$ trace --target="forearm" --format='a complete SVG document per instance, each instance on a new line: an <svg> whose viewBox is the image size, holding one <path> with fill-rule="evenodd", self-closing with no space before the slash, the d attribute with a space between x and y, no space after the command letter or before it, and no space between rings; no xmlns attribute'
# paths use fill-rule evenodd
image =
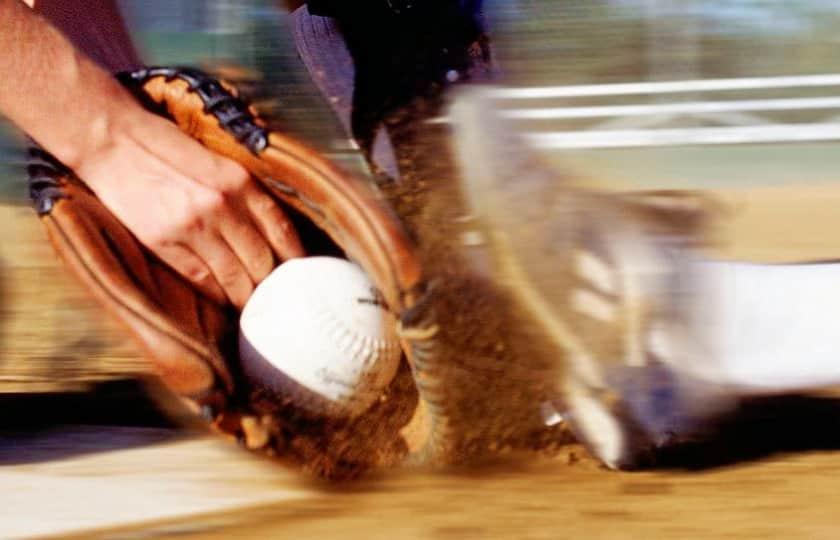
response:
<svg viewBox="0 0 840 540"><path fill-rule="evenodd" d="M143 112L132 97L104 70L82 54L56 29L18 0L0 0L0 68L0 111L65 163L72 167L80 161L81 157L106 141L117 119Z"/></svg>
<svg viewBox="0 0 840 540"><path fill-rule="evenodd" d="M141 68L141 62L137 53L115 0L38 0L34 2L30 1L26 3L34 3L35 11L40 14L63 33L78 49L111 73Z"/></svg>

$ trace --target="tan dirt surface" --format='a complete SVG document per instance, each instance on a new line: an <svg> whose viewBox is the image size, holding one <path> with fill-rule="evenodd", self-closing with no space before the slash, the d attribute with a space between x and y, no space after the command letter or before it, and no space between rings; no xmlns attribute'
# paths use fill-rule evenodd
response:
<svg viewBox="0 0 840 540"><path fill-rule="evenodd" d="M0 537L119 538L293 538L392 539L425 538L546 538L837 538L836 497L840 456L835 452L805 452L696 472L613 473L601 469L572 447L561 460L465 471L428 474L404 471L339 487L308 483L287 470L254 459L213 439L170 440L154 445L0 468L4 491ZM114 439L128 434L114 431L101 433Z"/></svg>

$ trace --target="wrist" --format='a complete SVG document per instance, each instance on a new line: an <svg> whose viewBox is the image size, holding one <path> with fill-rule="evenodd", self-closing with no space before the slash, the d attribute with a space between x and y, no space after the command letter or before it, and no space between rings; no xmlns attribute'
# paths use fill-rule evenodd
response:
<svg viewBox="0 0 840 540"><path fill-rule="evenodd" d="M86 160L112 146L116 135L124 133L125 127L133 124L145 111L132 95L112 76L80 55L78 62L66 63L58 79L67 82L60 99L52 103L50 115L42 115L41 118L53 117L53 121L45 122L39 120L29 127L30 134L59 160L72 169L77 170Z"/></svg>
<svg viewBox="0 0 840 540"><path fill-rule="evenodd" d="M126 161L126 156L135 156L143 147L143 133L137 133L139 127L150 119L142 117L149 114L136 103L132 103L123 109L107 107L99 111L87 121L82 129L83 141L77 144L67 145L65 157L55 156L71 169L92 189L98 193L109 185L119 181L118 178L101 174L103 164L113 164Z"/></svg>

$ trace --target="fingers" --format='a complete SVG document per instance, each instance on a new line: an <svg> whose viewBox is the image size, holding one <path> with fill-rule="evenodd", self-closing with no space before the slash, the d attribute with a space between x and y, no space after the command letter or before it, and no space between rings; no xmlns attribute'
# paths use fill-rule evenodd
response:
<svg viewBox="0 0 840 540"><path fill-rule="evenodd" d="M234 217L239 224L239 229L251 239L253 226L281 261L305 255L303 246L292 222L275 199L267 193L254 180L246 169L234 161L218 156L213 156L218 162L218 170L223 172L208 181L215 185L225 193L225 197L230 204L240 214ZM254 254L253 249L248 247L246 238L240 238L237 231L232 231L232 236L225 236L238 253L240 249L239 240L246 242L241 249L247 254ZM260 275L257 279L261 279L265 275ZM264 256L260 254L260 262ZM246 261L246 266L251 267ZM244 228L247 223L248 229Z"/></svg>
<svg viewBox="0 0 840 540"><path fill-rule="evenodd" d="M192 283L201 291L210 298L221 304L228 302L228 296L219 284L207 264L187 247L180 244L172 244L157 249L156 253L161 259L178 273Z"/></svg>
<svg viewBox="0 0 840 540"><path fill-rule="evenodd" d="M240 309L244 306L254 289L254 284L241 261L224 239L217 235L207 237L191 243L190 247L180 244L174 244L159 248L155 251L161 259L189 281L210 298L222 304L229 302Z"/></svg>
<svg viewBox="0 0 840 540"><path fill-rule="evenodd" d="M229 243L220 235L213 234L206 237L201 243L197 244L197 254L206 264L232 304L239 309L243 308L253 291L255 282L251 277L242 260L234 251Z"/></svg>
<svg viewBox="0 0 840 540"><path fill-rule="evenodd" d="M221 220L219 229L222 237L241 262L248 273L253 283L258 283L268 275L274 267L275 259L272 248L261 233L253 224L246 213L235 214L231 211L231 215L226 216Z"/></svg>
<svg viewBox="0 0 840 540"><path fill-rule="evenodd" d="M194 205L180 210L181 218L173 220L180 224L182 252L190 253L186 261L167 260L177 271L215 298L225 299L241 310L255 288L273 269L278 259L282 261L304 255L303 247L291 221L276 201L255 183L249 173L231 161L232 166L224 169L227 174L220 174L202 183L205 187L193 197Z"/></svg>
<svg viewBox="0 0 840 540"><path fill-rule="evenodd" d="M304 248L297 232L291 220L275 199L266 193L256 184L252 184L253 187L245 197L245 205L248 212L253 217L253 222L279 259L284 261L305 255Z"/></svg>
<svg viewBox="0 0 840 540"><path fill-rule="evenodd" d="M283 261L304 255L303 247L291 221L275 200L263 192L254 183L248 190L245 200L231 206L218 217L219 236L216 241L206 246L206 252L201 254L230 300L238 309L244 307L256 284L260 283L273 269L277 260Z"/></svg>
<svg viewBox="0 0 840 540"><path fill-rule="evenodd" d="M216 215L221 235L231 247L247 270L254 283L259 283L274 268L275 254L281 262L304 254L301 242L291 221L275 199L270 196L257 184L246 170L234 162L230 168L231 174L228 178L218 181L225 195L225 204Z"/></svg>
<svg viewBox="0 0 840 540"><path fill-rule="evenodd" d="M87 156L76 171L88 184L111 212L152 252L209 297L223 303L229 302L239 308L244 306L257 284L271 272L276 262L303 255L303 248L291 221L275 200L258 185L244 167L235 161L214 153L184 134L168 121L150 115L144 122L132 122L94 155ZM114 182L113 178L125 178L120 182Z"/></svg>
<svg viewBox="0 0 840 540"><path fill-rule="evenodd" d="M243 188L238 201L229 200L227 205L215 212L218 235L195 243L198 255L207 263L215 278L235 306L242 308L250 296L256 284L260 283L273 269L277 260L283 261L304 255L304 249L292 222L275 200L263 191L249 179L249 184ZM205 231L205 237L210 231Z"/></svg>

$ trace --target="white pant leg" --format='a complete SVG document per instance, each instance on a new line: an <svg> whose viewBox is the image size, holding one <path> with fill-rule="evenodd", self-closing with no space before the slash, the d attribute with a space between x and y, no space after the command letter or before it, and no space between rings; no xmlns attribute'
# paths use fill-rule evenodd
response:
<svg viewBox="0 0 840 540"><path fill-rule="evenodd" d="M712 382L732 386L745 394L763 394L784 393L830 386L840 386L840 263L781 265L768 265L707 260L696 263L696 268L709 286L708 291L691 308L691 323L697 335L705 336L704 358L691 358L686 360L696 364L689 370Z"/></svg>

